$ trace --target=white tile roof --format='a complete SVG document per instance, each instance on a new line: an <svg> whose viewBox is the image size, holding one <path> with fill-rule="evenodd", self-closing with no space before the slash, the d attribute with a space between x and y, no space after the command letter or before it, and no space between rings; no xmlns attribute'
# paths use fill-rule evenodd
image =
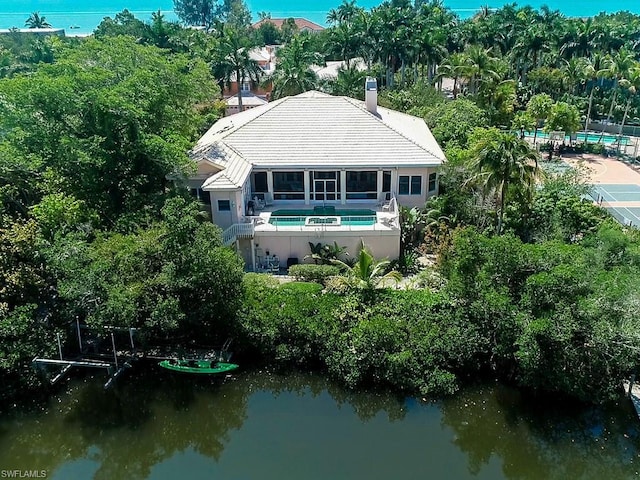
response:
<svg viewBox="0 0 640 480"><path fill-rule="evenodd" d="M254 106L267 104L268 102L264 99L250 92L242 92L242 98L243 106ZM238 95L237 94L225 99L226 105L230 106L234 106L238 107L239 105Z"/></svg>
<svg viewBox="0 0 640 480"><path fill-rule="evenodd" d="M240 187L254 166L267 168L388 167L402 166L427 167L440 165L445 159L443 152L422 119L380 107L377 115L367 112L364 102L345 97L336 97L317 92L308 92L296 96L288 97L218 120L198 142L191 153L193 159L206 158L226 168L206 181L204 187L210 189Z"/></svg>
<svg viewBox="0 0 640 480"><path fill-rule="evenodd" d="M314 65L310 67L320 79L327 80L333 80L337 79L340 68L346 69L346 61L326 61L324 66ZM367 67L363 59L359 58L351 59L350 66L361 72L367 70Z"/></svg>

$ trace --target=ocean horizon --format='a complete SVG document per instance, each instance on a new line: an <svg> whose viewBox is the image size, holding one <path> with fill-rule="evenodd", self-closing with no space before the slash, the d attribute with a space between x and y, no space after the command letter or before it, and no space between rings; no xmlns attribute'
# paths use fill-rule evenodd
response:
<svg viewBox="0 0 640 480"><path fill-rule="evenodd" d="M145 21L149 20L153 12L160 10L168 20L177 20L173 7L173 0L101 0L98 5L94 3L88 4L81 0L15 0L0 2L0 28L23 28L26 20L32 12L39 12L54 28L64 28L67 35L90 34L105 17L112 17L126 8L138 18ZM270 12L273 18L292 17L303 17L321 25L326 25L326 15L329 10L340 5L341 0L322 0L313 2L312 6L301 6L301 2L290 0L248 0L247 4L254 18L258 18L258 12ZM640 14L640 0L621 0L601 5L595 3L576 0L532 0L525 2L518 2L518 5L530 5L535 8L545 5L570 17L588 17L604 12L611 13L624 10ZM511 2L507 0L488 2L484 0L444 0L444 4L453 10L462 18L469 18L483 6L487 5L491 8L498 8ZM382 1L364 0L356 3L367 9L379 5Z"/></svg>

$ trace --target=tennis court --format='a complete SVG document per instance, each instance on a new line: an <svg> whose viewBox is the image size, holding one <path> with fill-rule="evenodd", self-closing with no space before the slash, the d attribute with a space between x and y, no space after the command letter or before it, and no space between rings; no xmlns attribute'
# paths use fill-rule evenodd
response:
<svg viewBox="0 0 640 480"><path fill-rule="evenodd" d="M622 224L631 226L640 227L640 185L632 184L595 184L591 192L591 197L604 208Z"/></svg>

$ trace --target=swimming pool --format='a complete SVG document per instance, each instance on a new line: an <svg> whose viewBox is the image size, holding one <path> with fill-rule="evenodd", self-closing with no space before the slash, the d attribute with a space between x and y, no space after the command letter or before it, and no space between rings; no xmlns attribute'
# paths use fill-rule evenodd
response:
<svg viewBox="0 0 640 480"><path fill-rule="evenodd" d="M586 135L586 139L587 143L598 143L601 135L597 133L591 133ZM617 143L617 136L604 134L603 138L601 143L610 144ZM545 132L541 130L538 130L537 137L539 139L545 139L549 138L549 133ZM577 133L577 141L581 142L585 141L585 133ZM621 145L627 145L629 142L629 137L623 136L621 138ZM534 132L525 132L525 136L530 137L534 137ZM570 141L570 135L565 135L565 141Z"/></svg>
<svg viewBox="0 0 640 480"><path fill-rule="evenodd" d="M278 226L323 226L328 227L344 225L351 226L367 226L376 224L376 212L368 209L335 209L335 207L316 207L313 209L295 209L277 210L271 213L269 223Z"/></svg>

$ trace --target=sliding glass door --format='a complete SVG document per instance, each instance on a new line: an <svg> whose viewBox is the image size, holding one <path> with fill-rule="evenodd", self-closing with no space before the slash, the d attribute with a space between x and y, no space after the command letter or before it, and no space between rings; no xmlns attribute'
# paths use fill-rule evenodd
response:
<svg viewBox="0 0 640 480"><path fill-rule="evenodd" d="M313 178L312 182L311 197L311 201L336 201L340 199L340 189L338 172L321 172L316 171L312 172Z"/></svg>

